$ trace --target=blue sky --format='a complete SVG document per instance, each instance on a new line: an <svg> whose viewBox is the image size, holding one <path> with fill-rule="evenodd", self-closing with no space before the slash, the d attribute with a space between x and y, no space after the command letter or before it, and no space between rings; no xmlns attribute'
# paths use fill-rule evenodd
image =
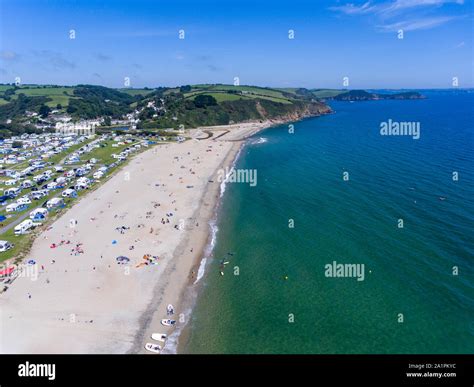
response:
<svg viewBox="0 0 474 387"><path fill-rule="evenodd" d="M349 88L428 88L451 87L453 77L458 77L460 87L473 87L473 4L471 0L442 0L322 1L195 0L149 1L141 0L0 0L0 83L13 82L18 75L22 83L67 84L89 83L115 87L123 86L125 77L129 77L132 87L148 87L203 83L232 83L237 76L242 84L282 87L341 88L344 76L349 78ZM184 30L185 38L179 40L179 30ZM288 39L289 30L294 30L294 39ZM75 30L75 39L70 39L70 30ZM403 30L403 39L398 39L399 30Z"/></svg>

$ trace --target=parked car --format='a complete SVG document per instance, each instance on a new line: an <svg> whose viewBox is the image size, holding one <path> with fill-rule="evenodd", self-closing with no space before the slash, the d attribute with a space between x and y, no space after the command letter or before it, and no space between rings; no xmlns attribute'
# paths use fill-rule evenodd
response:
<svg viewBox="0 0 474 387"><path fill-rule="evenodd" d="M14 247L14 245L13 244L9 242L4 240L0 240L0 252L4 252Z"/></svg>

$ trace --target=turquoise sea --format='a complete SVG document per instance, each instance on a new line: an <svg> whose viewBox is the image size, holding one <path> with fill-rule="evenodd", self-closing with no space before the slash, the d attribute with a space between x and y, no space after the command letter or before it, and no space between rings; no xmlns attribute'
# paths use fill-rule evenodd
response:
<svg viewBox="0 0 474 387"><path fill-rule="evenodd" d="M346 102L329 102L335 113L294 123L295 133L289 134L287 125L271 128L249 139L236 164L236 169L257 169L257 183L255 187L242 183L228 184L219 210L217 239L212 258L208 262L190 324L189 338L184 347L185 353L322 353L326 354L347 353L474 353L474 108L474 92L420 91L428 98L421 100ZM380 136L380 123L389 121L420 122L421 134L418 140L405 136ZM325 276L325 265L334 262L364 265L365 277L363 281L352 278L333 278ZM229 261L220 276L221 259ZM350 180L343 180L343 172L348 172ZM294 219L294 228L289 228L289 219ZM453 172L458 172L458 181L453 180ZM399 219L403 219L403 228L399 228Z"/></svg>

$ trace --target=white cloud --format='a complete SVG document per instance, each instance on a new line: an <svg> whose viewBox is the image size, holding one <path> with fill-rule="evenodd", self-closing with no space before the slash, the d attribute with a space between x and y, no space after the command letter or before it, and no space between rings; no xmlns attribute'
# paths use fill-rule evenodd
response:
<svg viewBox="0 0 474 387"><path fill-rule="evenodd" d="M408 10L416 8L429 7L438 7L448 3L453 3L461 5L464 4L464 0L396 0L388 2L384 2L377 4L373 4L372 2L368 1L360 5L356 5L351 2L341 6L335 6L328 8L331 10L340 12L349 15L356 15L372 13L377 14L389 13L394 12Z"/></svg>
<svg viewBox="0 0 474 387"><path fill-rule="evenodd" d="M438 7L448 3L453 3L461 5L465 2L462 0L397 0L392 3L387 3L385 7L382 8L381 12L386 13L402 11L416 8L429 7Z"/></svg>
<svg viewBox="0 0 474 387"><path fill-rule="evenodd" d="M348 15L367 14L367 13L376 12L378 8L377 6L373 5L371 5L370 1L367 2L359 6L352 4L354 3L349 3L341 6L337 6L331 7L329 9L334 11L338 11Z"/></svg>
<svg viewBox="0 0 474 387"><path fill-rule="evenodd" d="M429 16L434 9L438 9L445 4L452 3L460 5L464 4L464 0L394 0L392 1L387 1L376 4L370 1L357 5L350 3L343 5L330 8L331 10L352 16L357 15L365 15L369 14L377 16L378 21L377 30L384 32L389 31L397 31L401 29L405 31L410 31L434 28L458 18L454 16ZM420 14L418 10L425 11Z"/></svg>
<svg viewBox="0 0 474 387"><path fill-rule="evenodd" d="M433 28L444 24L454 19L454 17L439 17L435 18L424 18L412 20L408 20L394 23L390 24L381 25L377 26L378 29L385 32L391 32L400 30L407 31L421 30Z"/></svg>

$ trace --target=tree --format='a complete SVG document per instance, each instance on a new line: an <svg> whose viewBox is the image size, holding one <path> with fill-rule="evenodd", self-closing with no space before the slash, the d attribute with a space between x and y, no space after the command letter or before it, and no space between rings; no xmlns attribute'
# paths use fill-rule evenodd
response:
<svg viewBox="0 0 474 387"><path fill-rule="evenodd" d="M203 108L207 106L210 106L217 105L217 101L216 100L213 96L209 95L202 94L197 96L196 96L194 100L194 103L197 108Z"/></svg>
<svg viewBox="0 0 474 387"><path fill-rule="evenodd" d="M60 110L61 108L62 110L62 106L59 102L56 107L56 109Z"/></svg>
<svg viewBox="0 0 474 387"><path fill-rule="evenodd" d="M21 141L14 141L12 144L12 148L21 148L23 145Z"/></svg>
<svg viewBox="0 0 474 387"><path fill-rule="evenodd" d="M185 85L180 87L180 91L181 93L185 93L190 92L192 88L191 87L190 85Z"/></svg>
<svg viewBox="0 0 474 387"><path fill-rule="evenodd" d="M43 104L44 105L41 105L39 110L39 114L42 118L46 118L50 112L51 110L47 105Z"/></svg>
<svg viewBox="0 0 474 387"><path fill-rule="evenodd" d="M155 111L153 108L149 107L143 109L141 113L139 114L139 118L140 120L144 120L151 119L155 113Z"/></svg>
<svg viewBox="0 0 474 387"><path fill-rule="evenodd" d="M105 116L107 117L104 117L102 124L104 126L111 126L111 118L109 116Z"/></svg>

